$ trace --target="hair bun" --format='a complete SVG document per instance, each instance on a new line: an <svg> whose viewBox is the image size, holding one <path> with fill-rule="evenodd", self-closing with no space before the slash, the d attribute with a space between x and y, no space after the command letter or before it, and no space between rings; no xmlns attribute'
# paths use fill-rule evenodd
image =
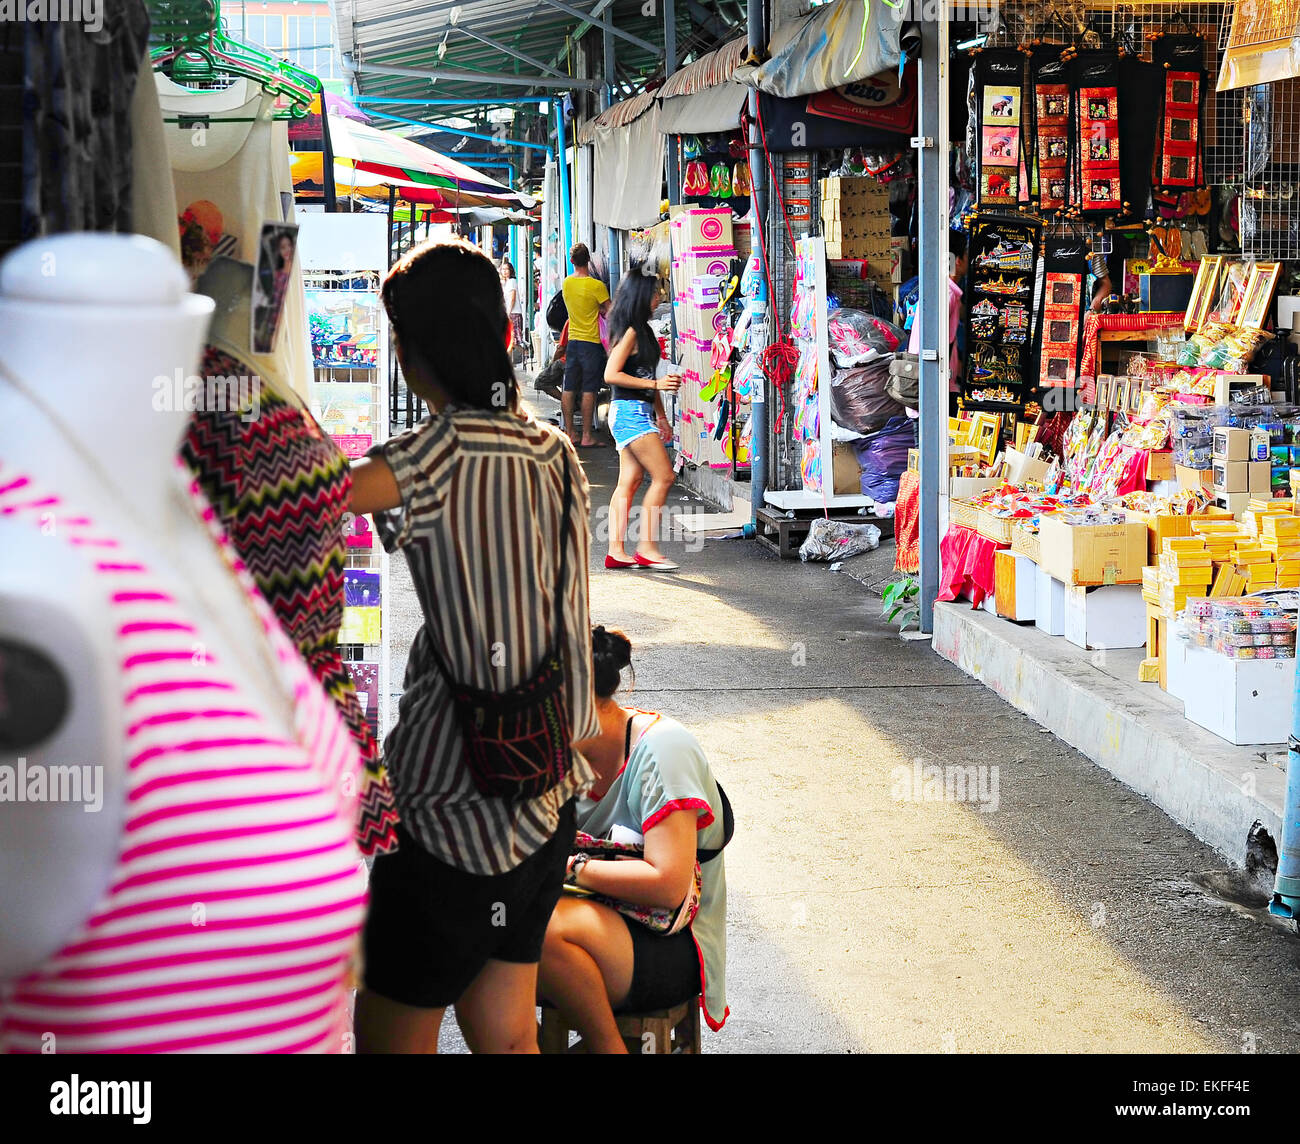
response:
<svg viewBox="0 0 1300 1144"><path fill-rule="evenodd" d="M600 698L608 698L618 690L622 669L631 665L631 641L620 631L609 631L601 624L592 630L592 649L594 672L594 689Z"/></svg>

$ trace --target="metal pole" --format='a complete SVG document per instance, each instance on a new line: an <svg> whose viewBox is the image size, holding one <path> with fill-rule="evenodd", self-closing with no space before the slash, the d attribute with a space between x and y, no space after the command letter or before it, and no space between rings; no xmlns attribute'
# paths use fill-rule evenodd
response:
<svg viewBox="0 0 1300 1144"><path fill-rule="evenodd" d="M752 185L751 206L753 252L762 260L763 231L766 226L768 203L766 172L757 125L759 92L751 88L748 98L749 126L749 161ZM750 464L751 504L755 514L763 507L768 475L769 422L764 379L760 378L751 396L751 427ZM751 52L763 52L767 48L764 24L763 0L747 0L747 21L748 45ZM670 168L670 202L676 184L676 143L674 139L672 146ZM774 299L766 298L766 306L769 311L775 303ZM762 297L766 297L766 272L763 277ZM755 344L754 351L761 353L765 345ZM771 330L769 314L767 329Z"/></svg>
<svg viewBox="0 0 1300 1144"><path fill-rule="evenodd" d="M561 217L561 226L564 237L564 252L565 266L569 268L568 253L572 247L572 224L570 215L569 176L563 106L558 100L556 104L557 126L557 154Z"/></svg>
<svg viewBox="0 0 1300 1144"><path fill-rule="evenodd" d="M391 270L394 259L393 254L393 247L394 239L393 232L395 207L397 190L395 186L390 185L389 191L387 215L388 223L388 265Z"/></svg>
<svg viewBox="0 0 1300 1144"><path fill-rule="evenodd" d="M326 92L322 88L319 94L321 103L322 153L323 171L324 211L331 214L337 210L337 195L334 174L334 157L330 134Z"/></svg>
<svg viewBox="0 0 1300 1144"><path fill-rule="evenodd" d="M946 248L947 204L945 195L941 201L943 153L939 119L939 102L947 96L941 88L940 41L946 38L946 28L940 28L946 13L935 20L921 20L921 56L919 66L919 135L912 140L917 152L919 287L920 356L919 399L920 427L919 552L920 630L927 633L933 631L933 609L939 582L939 513L941 433L947 428L947 396L941 388L940 353L949 354L949 332L947 328L947 268L940 260L942 248Z"/></svg>
<svg viewBox="0 0 1300 1144"><path fill-rule="evenodd" d="M678 59L675 14L675 0L664 0L664 27L665 79L674 74L678 67ZM664 144L667 149L667 161L666 172L669 203L673 205L680 203L680 179L677 136L664 135ZM754 8L759 8L758 19L761 28L761 0L748 0L747 6L750 10L752 23Z"/></svg>
<svg viewBox="0 0 1300 1144"><path fill-rule="evenodd" d="M603 71L606 82L602 90L602 106L606 109L613 104L613 82L616 70L616 50L615 39L611 29L607 27L603 31ZM617 288L621 267L620 234L614 227L607 227L608 269L608 288L612 297Z"/></svg>

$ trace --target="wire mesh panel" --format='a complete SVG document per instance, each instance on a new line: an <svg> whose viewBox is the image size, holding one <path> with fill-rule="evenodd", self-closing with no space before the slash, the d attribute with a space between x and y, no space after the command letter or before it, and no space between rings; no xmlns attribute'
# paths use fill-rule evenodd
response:
<svg viewBox="0 0 1300 1144"><path fill-rule="evenodd" d="M1078 0L1015 0L1002 6L1000 27L988 43L992 46L1016 47L1036 42L1065 43L1084 49L1116 44L1133 53L1150 58L1150 36L1158 32L1200 34L1205 46L1205 66L1212 82L1219 69L1230 22L1232 6L1228 0L1205 0L1176 6L1156 0L1134 3L1083 3ZM1241 118L1239 93L1211 91L1207 98L1204 141L1206 178L1211 185L1228 185L1241 181Z"/></svg>
<svg viewBox="0 0 1300 1144"><path fill-rule="evenodd" d="M1300 81L1292 79L1248 88L1243 103L1243 169L1240 204L1240 235L1243 254L1263 259L1285 259L1300 256L1300 98Z"/></svg>

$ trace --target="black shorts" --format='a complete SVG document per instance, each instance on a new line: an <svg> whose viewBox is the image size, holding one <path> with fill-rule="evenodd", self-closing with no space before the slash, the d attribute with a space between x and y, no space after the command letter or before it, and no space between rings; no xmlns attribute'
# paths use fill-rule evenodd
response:
<svg viewBox="0 0 1300 1144"><path fill-rule="evenodd" d="M601 343L575 341L571 339L567 342L563 388L567 392L597 393L603 383L607 355Z"/></svg>
<svg viewBox="0 0 1300 1144"><path fill-rule="evenodd" d="M366 988L390 1000L420 1008L442 1008L457 1001L490 959L530 965L539 962L546 928L560 894L566 865L575 840L575 803L572 799L561 811L556 833L542 848L511 871L498 875L474 875L445 864L430 854L398 825L399 850L376 858L370 877L370 905L364 933L364 976Z"/></svg>
<svg viewBox="0 0 1300 1144"><path fill-rule="evenodd" d="M668 1008L699 994L701 990L700 960L690 928L668 937L656 934L638 922L624 917L633 944L633 973L628 995L618 1007L616 1012L643 1013Z"/></svg>

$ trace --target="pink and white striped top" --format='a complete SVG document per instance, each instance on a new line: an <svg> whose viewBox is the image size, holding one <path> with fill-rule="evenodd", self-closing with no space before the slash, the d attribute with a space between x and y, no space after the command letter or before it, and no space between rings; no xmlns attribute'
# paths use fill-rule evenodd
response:
<svg viewBox="0 0 1300 1144"><path fill-rule="evenodd" d="M348 1030L346 971L363 919L367 891L352 828L361 766L352 738L331 703L287 639L223 535L194 481L189 493L246 589L295 696L294 740L285 741L248 702L237 674L204 651L204 617L189 614L124 547L54 495L43 495L28 477L0 465L0 515L27 520L39 531L43 514L54 514L49 543L70 543L90 561L103 581L120 652L124 739L122 759L101 760L105 766L127 768L126 813L120 853L108 888L82 928L62 950L14 985L0 1007L0 1052L42 1052L89 1052L344 1052Z"/></svg>

